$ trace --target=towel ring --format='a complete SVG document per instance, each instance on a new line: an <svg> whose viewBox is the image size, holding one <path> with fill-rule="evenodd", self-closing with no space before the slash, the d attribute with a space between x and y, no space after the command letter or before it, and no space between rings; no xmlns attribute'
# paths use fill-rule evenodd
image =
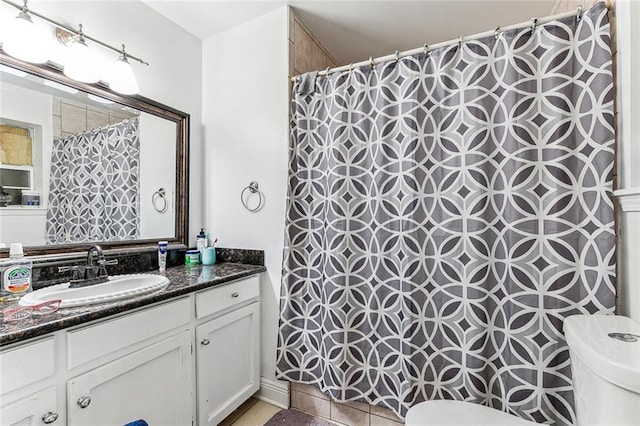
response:
<svg viewBox="0 0 640 426"><path fill-rule="evenodd" d="M168 205L167 201L165 197L166 193L165 189L161 187L153 194L152 198L152 202L154 209L160 213L163 213L167 211ZM161 208L159 205L159 201L162 201Z"/></svg>
<svg viewBox="0 0 640 426"><path fill-rule="evenodd" d="M244 207L251 212L256 212L262 207L264 199L261 191L259 191L259 185L257 181L252 181L249 185L242 190L241 195L241 201ZM259 199L257 206L253 208L249 207L247 202L244 197L245 193L248 189L251 194L258 193Z"/></svg>

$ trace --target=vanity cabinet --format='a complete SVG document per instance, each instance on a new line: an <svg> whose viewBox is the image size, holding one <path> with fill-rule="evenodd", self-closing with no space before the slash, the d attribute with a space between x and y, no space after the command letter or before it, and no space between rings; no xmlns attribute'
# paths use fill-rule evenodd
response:
<svg viewBox="0 0 640 426"><path fill-rule="evenodd" d="M226 287L216 288L196 294L196 312L198 317L204 318L211 317L197 325L196 332L198 423L201 426L217 424L258 390L260 386L259 331L259 284L257 276L244 282ZM244 307L236 308L244 303Z"/></svg>
<svg viewBox="0 0 640 426"><path fill-rule="evenodd" d="M0 352L0 425L89 425L94 424L121 425L141 419L152 425L216 425L259 389L259 280L258 275L221 285L112 318L53 333L35 341L15 345Z"/></svg>
<svg viewBox="0 0 640 426"><path fill-rule="evenodd" d="M95 424L122 425L141 419L152 425L186 425L191 423L191 365L190 361L191 337L187 330L174 336L134 352L117 360L67 381L67 412L69 425L84 425Z"/></svg>

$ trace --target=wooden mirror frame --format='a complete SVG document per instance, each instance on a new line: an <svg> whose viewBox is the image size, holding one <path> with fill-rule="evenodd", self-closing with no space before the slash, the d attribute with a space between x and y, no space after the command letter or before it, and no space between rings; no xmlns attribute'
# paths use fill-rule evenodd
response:
<svg viewBox="0 0 640 426"><path fill-rule="evenodd" d="M0 49L0 64L26 72L115 102L171 121L176 124L176 165L175 198L175 226L173 238L160 236L154 239L146 239L108 242L98 241L85 243L36 246L24 246L25 255L44 255L64 253L85 252L93 245L97 243L104 249L125 249L130 248L157 247L158 240L167 240L170 245L184 248L188 247L188 220L189 176L189 135L190 115L147 98L137 95L130 96L118 94L109 89L107 85L101 82L94 84L86 84L70 79L63 74L60 68L51 63L36 65L22 61L7 55ZM8 257L8 248L0 249L0 258Z"/></svg>

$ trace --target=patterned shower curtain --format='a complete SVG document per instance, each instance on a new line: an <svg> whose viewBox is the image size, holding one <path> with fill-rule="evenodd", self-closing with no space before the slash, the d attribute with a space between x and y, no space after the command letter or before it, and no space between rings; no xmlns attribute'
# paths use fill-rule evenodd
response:
<svg viewBox="0 0 640 426"><path fill-rule="evenodd" d="M277 364L278 378L314 385L337 401L358 401L386 407L403 416L409 407L424 400L453 399L483 404L538 422L569 424L575 421L569 354L563 334L563 320L572 314L611 314L615 306L615 244L612 178L614 167L613 91L609 27L606 7L600 3L579 18L568 18L531 29L526 28L385 63L316 79L313 94L297 94L300 82L294 88L288 198Z"/></svg>
<svg viewBox="0 0 640 426"><path fill-rule="evenodd" d="M139 130L139 118L134 118L117 124L54 140L52 150L49 198L46 227L46 240L48 244L129 240L136 239L139 235L139 159L140 153Z"/></svg>

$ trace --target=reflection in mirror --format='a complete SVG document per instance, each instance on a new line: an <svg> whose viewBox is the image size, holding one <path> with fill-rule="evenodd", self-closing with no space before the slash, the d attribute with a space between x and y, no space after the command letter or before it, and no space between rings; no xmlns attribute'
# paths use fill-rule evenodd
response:
<svg viewBox="0 0 640 426"><path fill-rule="evenodd" d="M20 242L27 246L48 246L96 243L134 243L140 241L166 239L183 243L181 223L186 215L186 206L179 202L184 185L176 177L184 174L185 160L176 156L185 150L186 142L176 138L185 135L184 120L165 118L152 113L160 104L152 103L146 112L139 101L128 105L108 98L127 99L101 93L95 94L5 65L0 65L0 244Z"/></svg>

